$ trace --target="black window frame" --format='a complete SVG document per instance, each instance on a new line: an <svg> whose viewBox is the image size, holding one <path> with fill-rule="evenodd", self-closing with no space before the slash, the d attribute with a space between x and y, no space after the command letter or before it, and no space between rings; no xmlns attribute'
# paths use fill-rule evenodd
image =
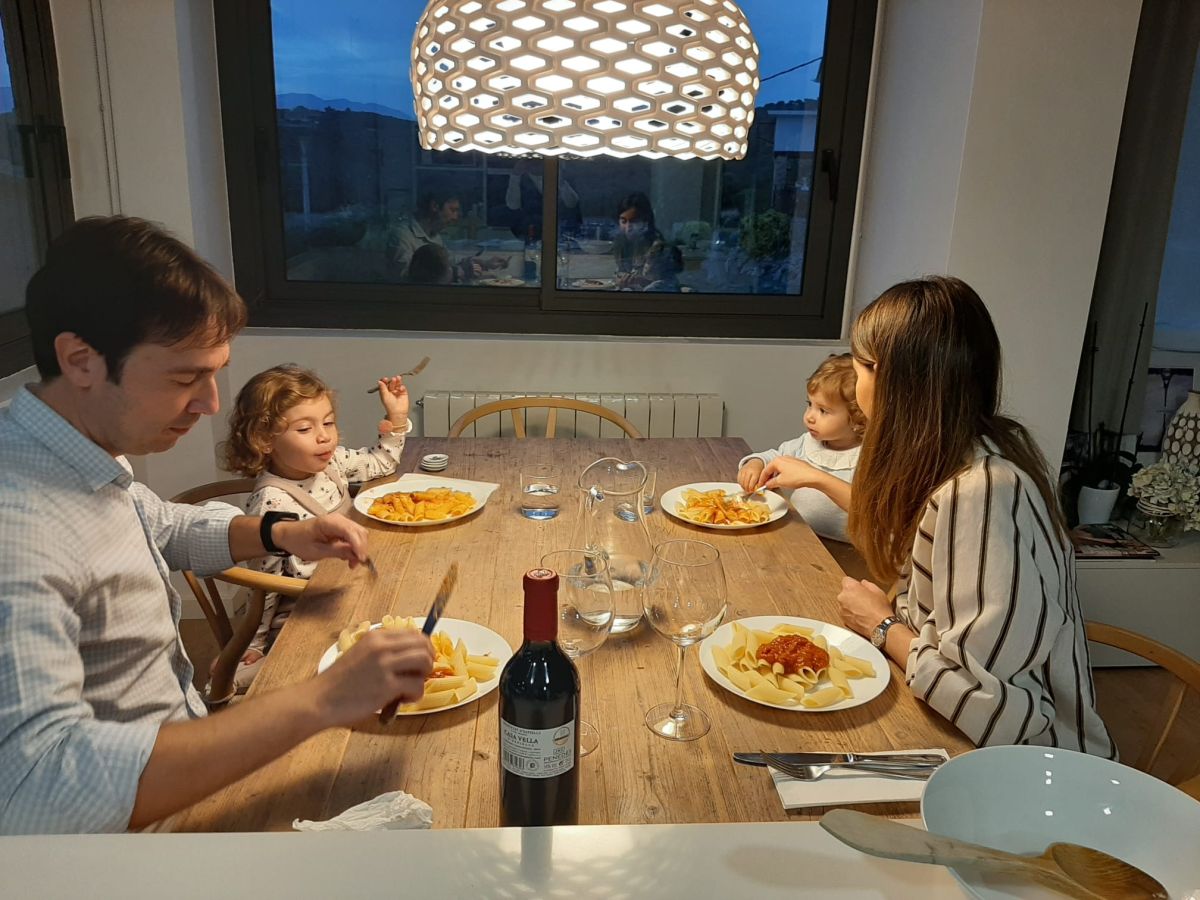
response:
<svg viewBox="0 0 1200 900"><path fill-rule="evenodd" d="M814 179L801 294L729 294L641 295L618 292L560 290L555 284L558 159L544 158L543 216L545 223L540 287L498 288L288 280L286 276L270 0L216 0L215 21L232 243L236 286L249 305L251 326L387 329L425 331L699 337L734 337L836 339L841 333L861 160L878 0L832 0L829 5L814 163Z"/></svg>
<svg viewBox="0 0 1200 900"><path fill-rule="evenodd" d="M69 163L49 0L0 0L5 45L13 81L14 111L21 115L19 130L26 177L37 182L33 205L35 238L42 256L50 242L74 220ZM13 374L34 364L28 321L23 306L0 314L0 376Z"/></svg>

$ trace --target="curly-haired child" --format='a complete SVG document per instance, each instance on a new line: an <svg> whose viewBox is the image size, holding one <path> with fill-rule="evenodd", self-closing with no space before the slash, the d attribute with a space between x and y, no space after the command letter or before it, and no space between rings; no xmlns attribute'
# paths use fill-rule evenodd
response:
<svg viewBox="0 0 1200 900"><path fill-rule="evenodd" d="M257 479L246 505L250 516L274 510L294 514L299 518L349 512L352 502L348 486L394 473L412 423L408 420L409 394L400 376L381 379L377 385L386 416L380 423L378 442L373 448L351 449L339 445L333 392L315 373L292 364L277 366L253 376L239 392L230 419L229 438L222 447L225 469ZM295 601L269 593L261 623L237 669L235 682L240 692L249 686ZM251 563L262 572L306 579L312 576L317 563L292 556L267 556Z"/></svg>

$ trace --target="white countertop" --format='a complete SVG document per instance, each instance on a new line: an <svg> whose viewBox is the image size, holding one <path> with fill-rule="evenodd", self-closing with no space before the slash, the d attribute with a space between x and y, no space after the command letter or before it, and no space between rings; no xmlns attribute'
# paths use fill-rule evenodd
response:
<svg viewBox="0 0 1200 900"><path fill-rule="evenodd" d="M343 833L177 834L0 837L0 895L6 897L169 898L319 898L329 900L345 897L500 898L731 898L887 898L891 900L960 900L965 896L949 873L941 867L877 860L845 847L812 822L721 825L585 826L538 829L488 829Z"/></svg>

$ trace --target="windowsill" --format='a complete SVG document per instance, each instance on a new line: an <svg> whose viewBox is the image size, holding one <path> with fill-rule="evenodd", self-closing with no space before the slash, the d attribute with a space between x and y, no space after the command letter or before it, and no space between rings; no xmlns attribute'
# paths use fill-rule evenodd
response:
<svg viewBox="0 0 1200 900"><path fill-rule="evenodd" d="M327 337L332 333L340 337L369 339L392 338L431 340L560 342L594 342L655 345L668 344L685 346L696 345L806 347L845 347L845 339L713 337L592 335L594 334L540 334L442 331L409 331L386 329L291 328L271 326L253 326L245 329L243 335L253 337Z"/></svg>

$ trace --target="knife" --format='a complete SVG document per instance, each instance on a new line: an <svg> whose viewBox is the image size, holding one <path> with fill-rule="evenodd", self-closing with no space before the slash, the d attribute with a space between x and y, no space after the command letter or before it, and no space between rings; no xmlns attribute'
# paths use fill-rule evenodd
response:
<svg viewBox="0 0 1200 900"><path fill-rule="evenodd" d="M919 765L941 764L948 760L940 754L863 754L845 753L803 752L801 753L784 753L774 754L786 762L801 765L845 764L867 762L878 762L899 765ZM734 753L733 757L736 762L747 765L767 766L760 752Z"/></svg>
<svg viewBox="0 0 1200 900"><path fill-rule="evenodd" d="M456 584L458 572L457 562L453 562L444 576L432 605L422 627L422 633L427 637L431 635L441 615ZM380 723L386 724L395 718L396 712L400 701L398 697L387 704L381 711L379 717Z"/></svg>

